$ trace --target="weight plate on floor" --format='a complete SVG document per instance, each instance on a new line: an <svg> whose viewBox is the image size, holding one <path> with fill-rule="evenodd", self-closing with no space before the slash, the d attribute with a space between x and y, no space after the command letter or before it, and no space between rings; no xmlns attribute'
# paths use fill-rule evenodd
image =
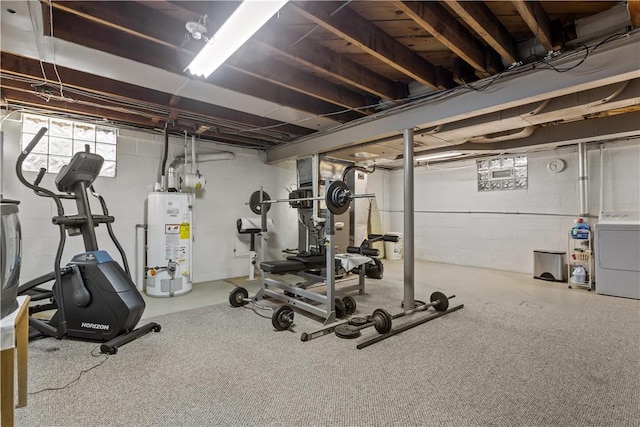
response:
<svg viewBox="0 0 640 427"><path fill-rule="evenodd" d="M249 204L251 211L257 215L261 215L262 205L260 202L260 192L259 190L252 193L250 197ZM269 194L263 191L263 201L271 200ZM265 204L266 208L265 208L267 213L270 209L271 205L269 202L269 204Z"/></svg>
<svg viewBox="0 0 640 427"><path fill-rule="evenodd" d="M444 293L435 291L437 292L432 293L430 297L430 300L433 304L433 302L438 301L438 303L433 306L435 310L439 311L443 311L447 310L449 306L449 302L448 298Z"/></svg>
<svg viewBox="0 0 640 427"><path fill-rule="evenodd" d="M353 325L354 326L361 326L370 322L364 317L354 317L350 319L349 320L349 324Z"/></svg>
<svg viewBox="0 0 640 427"><path fill-rule="evenodd" d="M239 307L244 305L249 302L244 299L248 298L248 292L245 288L241 287L237 287L230 293L229 300L231 306L235 307Z"/></svg>
<svg viewBox="0 0 640 427"><path fill-rule="evenodd" d="M285 305L277 309L274 313L272 317L272 324L276 330L282 331L288 329L291 325L293 323L294 315L293 309L289 306Z"/></svg>
<svg viewBox="0 0 640 427"><path fill-rule="evenodd" d="M347 316L349 316L353 314L356 310L357 305L355 299L351 296L345 296L342 300L343 303L345 308L345 312Z"/></svg>
<svg viewBox="0 0 640 427"><path fill-rule="evenodd" d="M345 316L346 312L345 306L343 302L338 298L337 298L333 301L335 301L335 314L337 318L342 318Z"/></svg>
<svg viewBox="0 0 640 427"><path fill-rule="evenodd" d="M351 339L359 337L361 334L359 329L355 326L347 324L342 324L335 327L334 331L336 336L347 339Z"/></svg>
<svg viewBox="0 0 640 427"><path fill-rule="evenodd" d="M375 328L380 334L384 334L389 332L392 327L392 318L390 314L384 309L379 308L373 311L373 320Z"/></svg>

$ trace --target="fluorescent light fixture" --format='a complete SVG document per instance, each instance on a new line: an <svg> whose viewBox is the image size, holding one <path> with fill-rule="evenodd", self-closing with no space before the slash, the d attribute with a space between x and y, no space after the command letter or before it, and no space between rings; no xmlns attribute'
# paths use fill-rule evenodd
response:
<svg viewBox="0 0 640 427"><path fill-rule="evenodd" d="M441 153L422 156L415 158L415 161L425 161L438 159L442 159L446 158L459 156L463 154L464 153L458 152L444 152L446 153Z"/></svg>
<svg viewBox="0 0 640 427"><path fill-rule="evenodd" d="M192 74L207 78L235 52L276 13L286 4L288 0L244 0L194 59L187 68Z"/></svg>

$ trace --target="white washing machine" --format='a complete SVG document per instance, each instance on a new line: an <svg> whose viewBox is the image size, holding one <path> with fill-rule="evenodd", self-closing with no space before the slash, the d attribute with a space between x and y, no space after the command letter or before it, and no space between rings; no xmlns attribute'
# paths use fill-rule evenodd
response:
<svg viewBox="0 0 640 427"><path fill-rule="evenodd" d="M640 212L603 212L600 216L600 221L595 226L594 236L595 240L596 284L596 293L600 294L637 299L640 299Z"/></svg>

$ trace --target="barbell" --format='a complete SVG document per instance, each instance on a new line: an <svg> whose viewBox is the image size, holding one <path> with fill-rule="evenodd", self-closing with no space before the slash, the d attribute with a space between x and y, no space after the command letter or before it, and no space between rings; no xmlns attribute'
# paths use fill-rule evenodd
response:
<svg viewBox="0 0 640 427"><path fill-rule="evenodd" d="M399 318L421 311L425 311L432 306L436 311L443 312L447 310L449 306L449 300L456 297L453 295L447 297L444 293L435 291L430 295L430 303L420 305L413 309L392 315L381 308L374 310L373 315L366 318L354 318L349 323L336 326L334 331L337 337L350 339L360 337L360 331L373 325L380 334L385 334L390 332L392 327L392 321Z"/></svg>
<svg viewBox="0 0 640 427"><path fill-rule="evenodd" d="M449 306L449 300L455 298L455 294L447 297L444 293L436 291L431 294L430 299L430 303L422 304L418 305L413 309L398 313L392 316L393 320L394 319L400 318L413 313L426 310L432 306L436 311L446 311Z"/></svg>
<svg viewBox="0 0 640 427"><path fill-rule="evenodd" d="M247 289L241 287L237 287L230 293L229 302L233 307L241 307L251 302L256 309L267 310L272 312L272 324L275 329L279 331L287 330L293 323L294 317L293 309L289 305L284 305L275 310L270 307L260 305L254 298L249 298Z"/></svg>
<svg viewBox="0 0 640 427"><path fill-rule="evenodd" d="M335 215L340 215L347 211L352 200L356 198L374 198L376 194L360 194L352 195L348 185L342 181L333 181L326 190L324 197L310 197L300 198L278 199L271 199L266 192L262 191L262 199L261 196L261 190L253 192L249 201L250 209L256 214L261 214L263 209L268 212L271 204L276 203L311 201L325 201L328 210Z"/></svg>

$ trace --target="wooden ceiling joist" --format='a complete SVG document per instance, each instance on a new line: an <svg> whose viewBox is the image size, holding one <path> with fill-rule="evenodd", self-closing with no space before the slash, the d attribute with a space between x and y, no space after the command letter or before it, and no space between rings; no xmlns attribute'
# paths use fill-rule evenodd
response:
<svg viewBox="0 0 640 427"><path fill-rule="evenodd" d="M177 74L183 74L184 67L190 62L192 55L182 53L163 45L152 42L144 38L133 38L122 32L107 25L97 32L94 24L62 11L54 10L54 21L56 22L55 37L74 43L110 53L118 56L149 65ZM355 112L351 113L338 114L344 107L331 104L321 99L300 94L300 92L276 85L266 80L252 76L243 75L239 77L238 72L227 67L222 67L206 80L220 87L259 98L275 102L317 115L335 114L333 118L338 121L349 121L364 115Z"/></svg>
<svg viewBox="0 0 640 427"><path fill-rule="evenodd" d="M176 119L180 115L208 117L213 121L228 122L238 127L248 128L253 127L270 127L277 126L277 132L282 134L283 139L290 139L312 133L309 129L238 111L212 105L199 101L178 98L165 93L86 73L58 66L57 70L65 87L74 88L99 95L111 95L132 103L142 99L153 108L157 110L169 107L176 111L175 115ZM43 80L40 63L36 60L2 52L0 59L0 68L2 72L33 79L38 81ZM56 75L51 65L47 63L42 63L47 75ZM164 120L171 119L167 116Z"/></svg>
<svg viewBox="0 0 640 427"><path fill-rule="evenodd" d="M519 58L516 47L516 43L504 26L483 2L477 1L447 0L447 5L470 27L490 46L503 58L510 63L518 62Z"/></svg>
<svg viewBox="0 0 640 427"><path fill-rule="evenodd" d="M278 29L266 27L262 29L252 41L253 44L272 54L282 57L331 79L337 80L343 83L379 97L387 101L405 98L408 94L407 86L389 80L367 68L342 55L307 38L300 39Z"/></svg>
<svg viewBox="0 0 640 427"><path fill-rule="evenodd" d="M431 34L444 45L452 51L479 72L482 77L486 77L489 75L486 63L487 56L484 48L480 42L468 31L442 6L436 2L418 2L390 1L392 5L409 17L417 24L426 31Z"/></svg>
<svg viewBox="0 0 640 427"><path fill-rule="evenodd" d="M358 47L365 52L422 84L433 89L446 89L438 81L436 77L436 67L416 53L346 6L339 2L310 2L304 4L290 3L288 7L292 8L301 15L325 29Z"/></svg>
<svg viewBox="0 0 640 427"><path fill-rule="evenodd" d="M553 37L551 21L542 6L538 0L512 0L512 3L533 34L547 51L557 50L561 48L560 37Z"/></svg>
<svg viewBox="0 0 640 427"><path fill-rule="evenodd" d="M270 82L342 107L356 109L364 114L371 114L371 110L368 106L370 102L367 97L322 79L317 78L311 74L300 71L283 63L270 58L257 49L248 46L243 48L239 55L235 55L227 61L226 66L241 72L266 80Z"/></svg>

